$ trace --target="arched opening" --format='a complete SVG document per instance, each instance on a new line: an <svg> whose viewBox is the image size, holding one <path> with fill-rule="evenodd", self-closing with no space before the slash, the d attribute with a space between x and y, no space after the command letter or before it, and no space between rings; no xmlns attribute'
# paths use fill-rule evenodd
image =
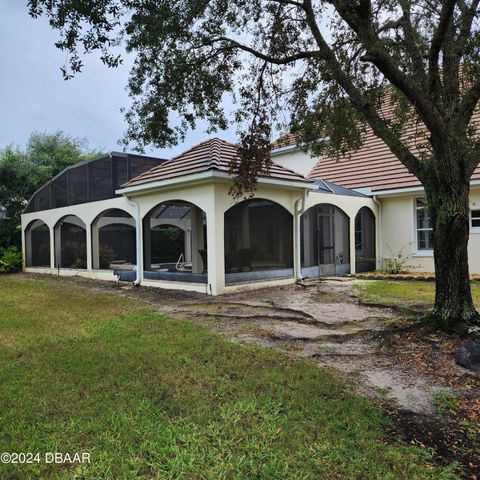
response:
<svg viewBox="0 0 480 480"><path fill-rule="evenodd" d="M76 216L72 215L68 215L60 220L56 225L54 230L55 238L55 267L60 268L87 269L86 235L86 227L84 222Z"/></svg>
<svg viewBox="0 0 480 480"><path fill-rule="evenodd" d="M323 275L345 274L350 272L349 231L349 218L342 210L331 204L319 204L308 209L301 217L301 261L303 277L315 277Z"/></svg>
<svg viewBox="0 0 480 480"><path fill-rule="evenodd" d="M27 226L25 233L26 267L51 267L50 256L50 229L42 220L35 220Z"/></svg>
<svg viewBox="0 0 480 480"><path fill-rule="evenodd" d="M232 207L224 214L225 276L226 283L230 283L249 280L288 277L293 276L293 222L292 215L281 206L271 201L260 199L250 199L242 202Z"/></svg>
<svg viewBox="0 0 480 480"><path fill-rule="evenodd" d="M111 209L102 213L92 224L92 265L93 269L133 269L136 262L136 230L134 218L126 212L120 209Z"/></svg>
<svg viewBox="0 0 480 480"><path fill-rule="evenodd" d="M177 200L163 202L155 207L144 217L143 224L144 254L144 277L148 279L169 280L186 282L207 283L206 216L202 209L188 202Z"/></svg>
<svg viewBox="0 0 480 480"><path fill-rule="evenodd" d="M362 272L375 270L376 266L375 239L375 217L372 211L367 207L362 207L357 214L355 218L355 244L356 270L358 273Z"/></svg>

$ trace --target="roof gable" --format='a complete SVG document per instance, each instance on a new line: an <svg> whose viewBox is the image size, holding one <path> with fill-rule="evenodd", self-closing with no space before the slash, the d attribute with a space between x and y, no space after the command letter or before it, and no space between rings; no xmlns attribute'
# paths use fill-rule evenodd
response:
<svg viewBox="0 0 480 480"><path fill-rule="evenodd" d="M134 178L122 186L122 188L137 186L184 176L213 170L230 173L231 163L236 161L238 157L238 147L235 145L224 140L213 138L197 145L168 161L155 167L148 171ZM311 183L309 179L298 174L293 171L273 163L268 172L259 177L281 180Z"/></svg>

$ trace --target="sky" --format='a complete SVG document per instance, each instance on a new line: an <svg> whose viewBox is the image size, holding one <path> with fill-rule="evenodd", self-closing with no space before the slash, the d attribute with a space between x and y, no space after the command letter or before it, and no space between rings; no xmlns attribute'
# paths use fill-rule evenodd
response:
<svg viewBox="0 0 480 480"><path fill-rule="evenodd" d="M128 61L117 69L109 69L93 56L84 57L85 68L72 80L64 81L60 69L65 61L65 54L53 46L59 35L52 30L45 18L33 19L29 16L25 0L0 0L0 149L10 144L24 146L33 131L50 132L61 130L74 137L85 137L91 147L105 151L123 150L118 143L127 127L120 108L129 106L130 102L126 89L129 68ZM169 158L192 146L210 137L204 132L205 128L189 133L185 142L171 149L163 150L148 149L144 153ZM235 142L235 129L233 125L228 131L216 133L219 137Z"/></svg>

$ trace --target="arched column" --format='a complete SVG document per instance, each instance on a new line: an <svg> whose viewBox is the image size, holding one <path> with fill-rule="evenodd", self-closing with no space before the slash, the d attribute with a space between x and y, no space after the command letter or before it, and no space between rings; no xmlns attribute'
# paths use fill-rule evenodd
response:
<svg viewBox="0 0 480 480"><path fill-rule="evenodd" d="M206 219L207 225L207 252L208 274L208 283L209 293L215 295L221 293L225 286L225 261L224 238L224 212L219 206L220 202L213 201L211 207L207 213Z"/></svg>
<svg viewBox="0 0 480 480"><path fill-rule="evenodd" d="M350 256L350 272L352 275L356 274L356 257L355 234L355 218L357 217L351 217L349 220L349 234Z"/></svg>

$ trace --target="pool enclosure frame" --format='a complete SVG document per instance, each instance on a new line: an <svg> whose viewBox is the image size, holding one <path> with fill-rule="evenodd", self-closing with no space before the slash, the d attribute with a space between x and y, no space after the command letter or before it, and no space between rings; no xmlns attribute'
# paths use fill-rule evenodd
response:
<svg viewBox="0 0 480 480"><path fill-rule="evenodd" d="M328 190L308 181L297 181L269 178L260 178L250 206L243 199L235 200L230 196L231 174L221 171L211 170L136 186L117 189L113 198L24 213L22 217L22 237L26 271L63 275L75 275L104 280L117 280L120 274L124 280L147 286L195 291L214 295L241 290L288 284L313 275L302 267L302 217L309 209L318 205L329 205L342 212L347 223L348 237L346 241L349 259L334 274L356 273L356 234L356 215L366 207L376 221L378 213L376 204L371 198L351 191L344 194ZM157 269L148 267L148 245L150 233L145 221L158 206L170 202L182 202L193 207L184 227L190 238L185 241L185 269L177 268ZM102 214L113 209L119 209L126 213L135 227L136 253L135 264L127 268L100 269L98 261L98 233L94 225ZM57 233L59 222L69 216L76 216L85 226L86 268L65 268L57 262L59 238ZM32 239L30 226L39 220L48 226L50 258L50 266L36 266L31 264ZM243 203L250 212L250 218L237 215L236 228L242 229L244 240L234 248L228 244L225 237L231 234L232 212L240 212ZM262 237L268 237L272 252L268 253L262 245ZM251 233L267 222L263 234ZM378 228L375 228L374 249L378 246ZM374 265L376 259L369 259Z"/></svg>

